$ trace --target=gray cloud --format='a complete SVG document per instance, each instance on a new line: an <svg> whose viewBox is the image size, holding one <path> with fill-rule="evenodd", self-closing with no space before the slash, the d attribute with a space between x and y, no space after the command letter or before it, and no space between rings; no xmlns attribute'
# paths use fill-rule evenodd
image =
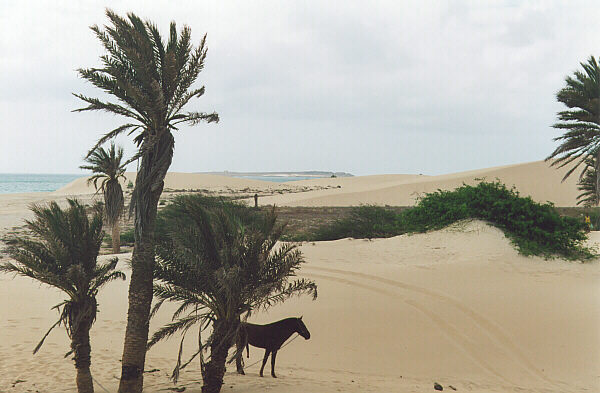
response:
<svg viewBox="0 0 600 393"><path fill-rule="evenodd" d="M553 149L556 132L550 128L559 106L553 97L567 75L596 50L600 27L595 20L600 8L594 1L563 4L559 2L450 2L442 6L437 2L213 2L121 1L114 9L118 12L132 11L155 22L164 32L171 20L190 25L196 41L207 31L209 50L206 67L199 80L208 91L189 108L220 112L222 123L182 129L178 132L173 171L316 169L351 171L358 174L393 172L439 173L542 159ZM120 119L109 115L70 112L81 105L70 93L101 94L77 78L75 69L97 65L102 50L88 26L106 23L103 8L90 3L14 2L0 4L0 137L0 172L77 172L83 155L99 136L120 123ZM118 139L131 154L133 147L126 137Z"/></svg>

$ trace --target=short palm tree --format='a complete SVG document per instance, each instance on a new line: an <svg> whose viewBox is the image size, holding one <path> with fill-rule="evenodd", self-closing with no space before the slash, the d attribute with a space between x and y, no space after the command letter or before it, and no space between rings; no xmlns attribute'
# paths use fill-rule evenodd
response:
<svg viewBox="0 0 600 393"><path fill-rule="evenodd" d="M564 176L563 180L567 179L579 166L584 165L579 178L583 177L592 159L596 165L595 170L599 171L600 159L600 68L596 59L592 55L586 63L581 63L583 71L578 70L574 73L574 77L568 76L565 81L567 85L557 93L557 100L567 106L568 110L558 112L558 121L553 127L561 130L565 130L564 134L553 139L562 142L546 160L555 159L552 163L560 168L574 163ZM600 180L596 180L595 192L600 195Z"/></svg>
<svg viewBox="0 0 600 393"><path fill-rule="evenodd" d="M102 29L95 25L90 27L102 44L107 53L100 58L102 66L78 70L80 76L117 100L112 102L75 94L89 105L76 111L101 110L127 118L127 122L101 137L88 154L89 157L96 148L115 136L124 133L131 135L138 148L137 152L127 163L141 159L131 199L130 210L134 215L134 249L131 262L132 270L129 293L129 306L122 361L122 368L119 393L141 393L148 335L150 309L152 301L152 288L154 261L154 228L158 204L164 185L164 179L172 161L175 142L173 132L177 130L180 124L195 125L201 122L219 122L218 114L184 110L185 105L204 94L204 87L192 88L203 68L207 52L205 35L196 48L191 45L191 29L185 25L178 33L175 22L171 22L167 43L163 40L157 27L149 21L144 21L131 12L124 18L107 9L106 14L110 23Z"/></svg>
<svg viewBox="0 0 600 393"><path fill-rule="evenodd" d="M79 167L82 169L90 170L94 173L88 180L88 184L93 184L96 190L103 192L104 202L105 221L112 231L112 245L113 253L116 254L120 252L120 224L119 220L123 212L124 206L124 200L123 191L119 181L120 178L125 178L125 166L122 162L124 152L122 147L116 148L113 141L108 150L98 146L85 160L89 165L83 165Z"/></svg>
<svg viewBox="0 0 600 393"><path fill-rule="evenodd" d="M265 308L285 300L292 296L307 293L316 298L317 290L315 282L303 279L290 281L305 260L294 244L278 242L284 230L284 225L278 225L274 211L264 215L244 206L200 196L188 196L179 198L159 215L161 238L157 246L157 262L154 276L161 281L153 287L157 301L156 309L165 301L179 302L179 307L173 315L173 322L158 330L149 342L149 346L179 331L183 331L182 344L186 332L193 326L199 326L200 331L211 325L212 332L205 342L200 342L199 351L185 364L181 365L181 349L173 376L176 380L180 369L186 366L195 356L200 355L204 384L202 393L219 392L222 385L228 351L235 339L241 320L256 309ZM204 361L202 354L203 348L210 348L210 360Z"/></svg>
<svg viewBox="0 0 600 393"><path fill-rule="evenodd" d="M103 264L96 262L103 237L101 208L97 206L90 220L87 215L85 207L75 200L68 200L69 207L63 211L56 202L51 202L48 207L38 206L31 207L36 219L27 222L27 226L37 240L32 240L25 238L16 238L8 250L9 255L15 262L5 262L0 265L0 272L13 273L27 277L61 290L67 294L67 299L54 307L59 311L59 319L48 331L34 350L34 354L38 351L51 330L58 325L63 324L71 341L71 350L67 355L73 353L77 372L76 381L78 392L93 392L93 384L90 368L91 363L90 330L96 318L97 308L96 295L101 287L114 279L125 279L124 273L115 270L117 259L115 258Z"/></svg>

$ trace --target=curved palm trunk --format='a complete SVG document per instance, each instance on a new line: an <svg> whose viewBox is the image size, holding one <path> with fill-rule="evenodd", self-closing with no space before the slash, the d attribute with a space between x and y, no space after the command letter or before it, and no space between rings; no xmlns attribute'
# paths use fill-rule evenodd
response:
<svg viewBox="0 0 600 393"><path fill-rule="evenodd" d="M112 231L112 250L113 254L117 254L120 253L120 224L118 220L114 223L113 222Z"/></svg>
<svg viewBox="0 0 600 393"><path fill-rule="evenodd" d="M211 348L210 360L205 366L203 378L204 383L202 387L202 393L219 393L223 384L223 379L225 372L225 366L229 349L231 346L233 341L231 337L228 333L229 327L225 322L214 322L213 341Z"/></svg>
<svg viewBox="0 0 600 393"><path fill-rule="evenodd" d="M140 170L137 175L134 193L136 199L134 207L135 243L131 264L132 270L128 298L129 303L127 323L122 360L122 371L118 393L141 393L143 386L143 374L148 338L150 309L153 296L153 270L155 261L154 238L154 230L158 204L164 185L164 178L170 165L173 151L174 140L170 133L165 133L152 151L143 155Z"/></svg>
<svg viewBox="0 0 600 393"><path fill-rule="evenodd" d="M92 376L90 371L91 361L91 350L89 332L91 328L91 320L81 322L72 336L71 346L74 352L74 360L77 373L76 376L77 393L94 393Z"/></svg>

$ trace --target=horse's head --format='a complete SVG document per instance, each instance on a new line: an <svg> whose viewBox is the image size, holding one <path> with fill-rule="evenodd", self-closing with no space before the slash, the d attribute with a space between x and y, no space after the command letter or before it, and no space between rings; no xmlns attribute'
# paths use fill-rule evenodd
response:
<svg viewBox="0 0 600 393"><path fill-rule="evenodd" d="M296 332L304 338L307 339L311 338L310 337L310 333L306 326L303 322L302 320L302 316L299 318L295 318L297 324L296 328Z"/></svg>

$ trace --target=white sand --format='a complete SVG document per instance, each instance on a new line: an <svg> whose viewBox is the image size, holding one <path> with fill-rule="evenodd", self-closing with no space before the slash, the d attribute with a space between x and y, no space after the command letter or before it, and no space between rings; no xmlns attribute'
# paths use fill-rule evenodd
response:
<svg viewBox="0 0 600 393"><path fill-rule="evenodd" d="M301 275L315 280L319 286L319 299L300 298L254 316L252 320L261 323L301 314L313 336L308 342L299 337L277 355L278 379L258 377L258 365L248 368L246 376L238 376L229 365L223 391L256 393L270 390L285 393L316 392L433 392L433 382L439 382L447 392L450 384L462 392L600 392L600 269L597 261L585 264L520 256L500 231L476 220L432 233L373 240L344 240L303 244L302 249L307 261ZM62 329L53 332L38 355L30 352L58 315L49 309L63 298L60 293L23 278L1 275L0 280L0 392L75 392L73 363L62 356L68 349L68 339ZM95 378L112 393L117 389L127 304L127 282L111 283L99 297L100 312L92 333L92 371ZM357 201L358 196L369 196L369 186L378 197L391 196L411 183L437 187L424 177L394 175L374 177L337 179L342 186L360 191L320 196L321 201ZM537 162L487 171L509 176L543 200L553 195L568 202L568 183L562 185ZM146 392L160 392L172 386L168 378L176 359L178 340L174 338L155 347L148 354L147 369L161 369L145 375ZM17 217L25 215L27 203L58 195L0 196L0 221L3 231L18 223ZM198 365L196 361L182 375L179 385L194 393L200 392ZM169 320L169 308L163 309L152 323L151 331ZM443 186L478 173L460 176L439 177ZM248 365L262 358L262 351L252 347ZM191 333L187 354L194 349L195 333ZM594 232L590 241L600 244L600 233ZM396 204L396 198L380 203Z"/></svg>
<svg viewBox="0 0 600 393"><path fill-rule="evenodd" d="M282 206L350 206L364 204L372 204L402 206L414 205L419 196L442 189L451 190L466 184L476 184L482 179L489 181L499 180L510 187L515 186L523 196L530 196L535 200L541 202L551 201L557 206L575 206L578 193L576 175L561 183L565 171L549 167L548 163L542 161L436 176L392 175L366 176L345 178L309 180L292 182L296 185L307 185L314 184L340 186L340 188L282 195L261 198L261 203Z"/></svg>
<svg viewBox="0 0 600 393"><path fill-rule="evenodd" d="M169 172L165 179L165 190L194 190L225 191L229 189L233 190L254 189L258 190L285 189L290 187L285 184L264 181L206 174L188 173ZM51 194L55 196L76 195L94 194L95 192L93 185L87 185L87 177L82 177L72 182ZM126 179L122 179L121 182L124 189L129 181L135 182L136 173L132 172L125 173Z"/></svg>

